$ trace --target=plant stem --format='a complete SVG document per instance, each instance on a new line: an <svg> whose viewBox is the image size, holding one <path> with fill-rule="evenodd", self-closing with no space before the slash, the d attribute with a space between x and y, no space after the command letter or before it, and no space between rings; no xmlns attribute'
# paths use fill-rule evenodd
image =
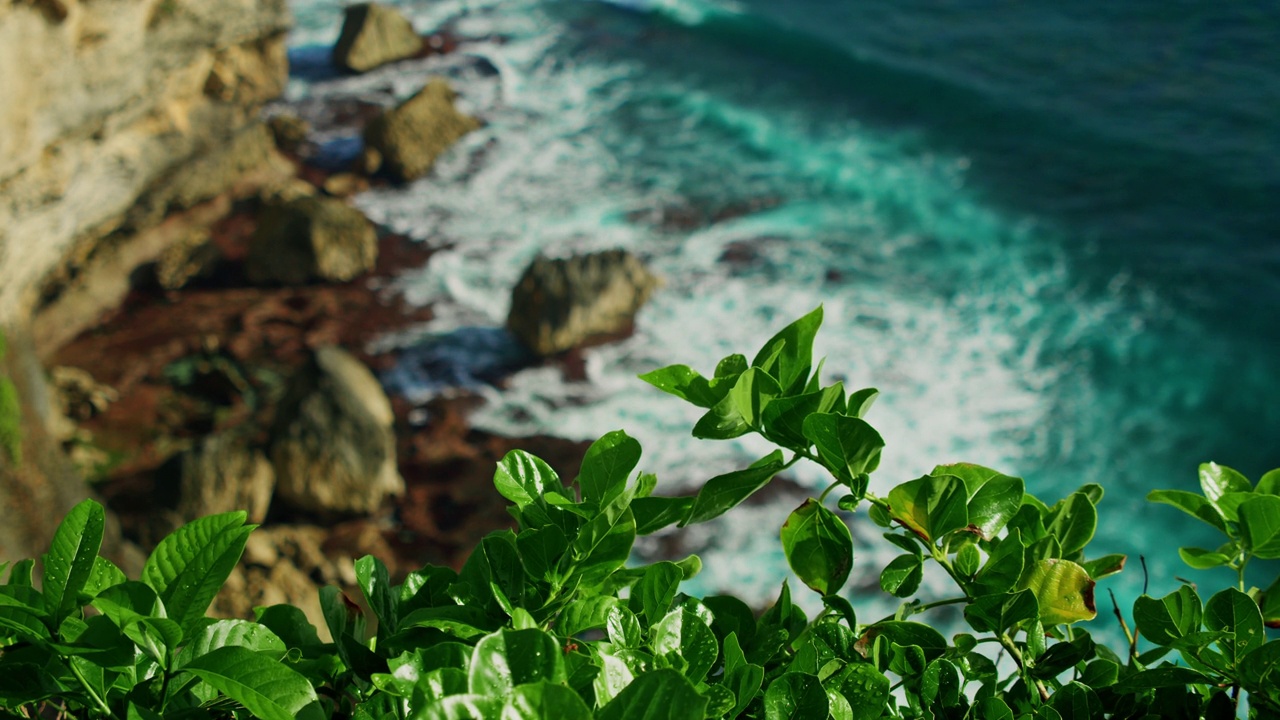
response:
<svg viewBox="0 0 1280 720"><path fill-rule="evenodd" d="M1238 589L1242 592L1246 592L1245 577L1245 570L1252 556L1252 555L1246 552L1242 552L1241 560L1238 567Z"/></svg>
<svg viewBox="0 0 1280 720"><path fill-rule="evenodd" d="M68 660L67 664L74 675L88 694L96 703L101 711L109 717L115 718L113 713L102 697L97 694L90 685L72 658Z"/></svg>
<svg viewBox="0 0 1280 720"><path fill-rule="evenodd" d="M1014 642L1007 634L1002 632L998 636L1000 643L1010 654L1021 671L1025 673L1027 671L1023 655ZM1048 691L1041 680L1034 680L1034 685L1040 697L1042 702L1048 702L1050 696Z"/></svg>

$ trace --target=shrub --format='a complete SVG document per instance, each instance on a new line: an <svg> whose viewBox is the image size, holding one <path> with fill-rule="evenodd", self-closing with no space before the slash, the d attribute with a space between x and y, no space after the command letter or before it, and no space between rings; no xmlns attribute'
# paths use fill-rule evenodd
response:
<svg viewBox="0 0 1280 720"><path fill-rule="evenodd" d="M1202 601L1189 583L1163 598L1141 597L1134 603L1128 647L1109 649L1076 624L1095 618L1094 582L1123 568L1123 556L1088 557L1103 489L1091 483L1050 505L1026 492L1023 480L975 465L943 465L878 497L867 490L884 442L864 417L876 392L821 385L810 357L821 309L784 328L752 360L730 355L707 378L682 365L643 375L645 381L707 410L693 434L713 440L757 432L780 448L748 467L712 478L692 497L658 497L654 476L637 472L641 446L621 431L610 432L590 446L577 478L566 485L542 460L517 450L496 467L495 487L510 503L518 528L489 534L459 572L429 565L393 586L381 561L365 556L355 566L363 605L331 587L320 592L330 643L292 606L258 608L256 621L206 619L206 609L239 557L251 529L242 512L205 517L161 541L134 582L98 554L105 512L90 500L76 507L61 524L43 563L43 591L33 588L33 562L16 563L0 593L0 626L7 634L0 663L0 706L14 713L147 719L160 717L553 718L700 720L704 718L1033 718L1235 717L1245 690L1252 718L1276 717L1280 710L1280 640L1267 640L1264 623L1280 624L1280 584L1267 593L1244 589L1244 567L1254 558L1280 558L1280 470L1269 473L1255 486L1236 472L1213 464L1202 467L1203 494L1157 490L1151 499L1174 505L1224 532L1228 541L1216 550L1182 549L1192 566L1228 565L1240 572L1240 584ZM734 596L690 597L678 588L701 568L697 558L627 567L635 536L716 519L800 460L818 463L832 475L829 488L795 508L779 533L787 561L806 587L821 596L825 609L811 619L795 604L785 581L776 603L759 617ZM904 600L895 614L865 623L840 593L853 567L853 546L846 520L831 506L883 527L885 540L902 551L878 575L882 589ZM943 605L959 605L971 631L948 638L916 616ZM953 579L956 595L927 601L915 598L925 563L935 563Z"/></svg>

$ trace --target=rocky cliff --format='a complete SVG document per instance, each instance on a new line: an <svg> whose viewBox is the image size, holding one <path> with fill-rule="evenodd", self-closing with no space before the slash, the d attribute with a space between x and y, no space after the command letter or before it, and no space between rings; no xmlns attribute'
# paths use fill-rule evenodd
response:
<svg viewBox="0 0 1280 720"><path fill-rule="evenodd" d="M0 329L9 339L10 353L0 369L18 391L24 454L20 459L0 455L0 505L29 520L21 531L0 533L0 559L31 556L45 547L55 519L85 492L45 432L50 409L39 357L87 326L128 291L130 270L154 258L196 224L213 219L239 194L292 172L275 152L271 137L258 118L262 103L281 94L288 75L284 34L289 22L287 0L0 0Z"/></svg>

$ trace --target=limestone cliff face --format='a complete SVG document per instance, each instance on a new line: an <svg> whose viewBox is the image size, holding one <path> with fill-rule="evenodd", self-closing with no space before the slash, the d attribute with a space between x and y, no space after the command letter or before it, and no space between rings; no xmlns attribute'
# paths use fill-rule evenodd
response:
<svg viewBox="0 0 1280 720"><path fill-rule="evenodd" d="M157 224L167 210L187 208L222 192L252 160L243 160L219 175L183 173L202 157L206 166L255 120L261 103L280 94L288 74L283 34L288 24L287 0L0 0L0 326L24 321L37 300L38 290L49 274L79 253L88 256L96 241L114 231L127 234Z"/></svg>
<svg viewBox="0 0 1280 720"><path fill-rule="evenodd" d="M258 116L262 104L282 91L288 75L284 36L289 20L286 0L0 0L0 329L9 339L9 353L0 371L17 389L22 445L20 459L0 452L0 504L10 515L0 536L0 561L33 556L45 550L57 519L89 491L65 462L58 440L49 433L51 404L39 355L75 333L125 293L131 268L152 259L182 235L182 222L210 221L238 187L286 170Z"/></svg>

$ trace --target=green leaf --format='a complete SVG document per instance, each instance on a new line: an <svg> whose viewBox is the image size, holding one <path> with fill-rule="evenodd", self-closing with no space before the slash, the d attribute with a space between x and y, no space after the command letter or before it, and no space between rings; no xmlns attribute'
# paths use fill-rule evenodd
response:
<svg viewBox="0 0 1280 720"><path fill-rule="evenodd" d="M981 537L988 540L996 536L1016 513L1021 505L1025 490L1023 479L997 473L990 477L972 495L968 502L967 509L969 523L977 528Z"/></svg>
<svg viewBox="0 0 1280 720"><path fill-rule="evenodd" d="M975 711L973 717L985 720L1014 720L1014 715L1006 702L1002 699L998 697L988 697L978 700L975 704Z"/></svg>
<svg viewBox="0 0 1280 720"><path fill-rule="evenodd" d="M1226 533L1225 519L1216 506L1203 496L1190 492L1175 490L1154 490L1147 494L1147 501L1170 505Z"/></svg>
<svg viewBox="0 0 1280 720"><path fill-rule="evenodd" d="M897 597L908 597L914 594L919 587L923 575L921 556L914 554L905 554L895 558L886 565L879 578L880 586L884 591Z"/></svg>
<svg viewBox="0 0 1280 720"><path fill-rule="evenodd" d="M1232 559L1225 554L1200 548L1184 547L1178 550L1179 555L1185 564L1195 569L1210 569L1228 564Z"/></svg>
<svg viewBox="0 0 1280 720"><path fill-rule="evenodd" d="M171 619L179 623L185 632L204 616L207 609L238 561L253 526L245 526L246 513L239 511L200 518L178 529L160 542L146 562L142 574L142 580L156 591Z"/></svg>
<svg viewBox="0 0 1280 720"><path fill-rule="evenodd" d="M1127 556L1120 554L1109 554L1093 560L1080 563L1090 577L1096 580L1121 572L1126 564Z"/></svg>
<svg viewBox="0 0 1280 720"><path fill-rule="evenodd" d="M726 661L723 684L734 693L736 701L728 716L737 717L746 709L759 693L762 687L765 673L762 666L747 662L738 644L735 636L731 634L725 643L725 653ZM731 666L729 659L732 646L734 654L734 662Z"/></svg>
<svg viewBox="0 0 1280 720"><path fill-rule="evenodd" d="M443 697L425 707L414 716L414 720L491 720L500 714L502 706L502 698L495 698L469 694L454 694Z"/></svg>
<svg viewBox="0 0 1280 720"><path fill-rule="evenodd" d="M954 463L935 466L929 474L933 476L951 475L960 479L965 485L967 498L972 500L980 489L991 480L998 477L1009 478L997 471L987 467L971 463Z"/></svg>
<svg viewBox="0 0 1280 720"><path fill-rule="evenodd" d="M1224 495L1235 492L1248 493L1253 491L1252 484L1242 475L1233 469L1210 462L1200 465L1199 472L1199 479L1205 498L1221 509L1221 500Z"/></svg>
<svg viewBox="0 0 1280 720"><path fill-rule="evenodd" d="M1260 495L1247 500L1239 505L1238 512L1242 535L1246 548L1259 558L1270 559L1280 558L1280 496Z"/></svg>
<svg viewBox="0 0 1280 720"><path fill-rule="evenodd" d="M751 428L758 430L763 427L763 415L770 403L783 392L775 379L762 369L752 368L742 373L729 394L743 421Z"/></svg>
<svg viewBox="0 0 1280 720"><path fill-rule="evenodd" d="M91 600L104 590L111 587L127 581L126 575L115 564L100 556L94 559L94 565L87 582L82 590L82 595L88 597L81 599L86 601Z"/></svg>
<svg viewBox="0 0 1280 720"><path fill-rule="evenodd" d="M494 480L495 487L502 496L522 508L534 503L541 503L542 495L550 491L563 489L559 476L542 460L522 450L512 450L499 462L495 471Z"/></svg>
<svg viewBox="0 0 1280 720"><path fill-rule="evenodd" d="M811 415L831 412L843 397L843 386L839 382L832 386L799 395L779 397L768 404L763 411L762 418L766 437L793 450L807 449L813 442L804 433L804 420Z"/></svg>
<svg viewBox="0 0 1280 720"><path fill-rule="evenodd" d="M256 621L277 636L289 648L304 650L317 647L321 645L316 628L311 623L301 609L289 604L279 604L271 606L255 608Z"/></svg>
<svg viewBox="0 0 1280 720"><path fill-rule="evenodd" d="M185 644L177 658L175 667L180 668L194 659L221 647L236 646L245 648L277 660L283 657L287 651L285 642L265 625L238 619L223 619L214 622L207 626Z"/></svg>
<svg viewBox="0 0 1280 720"><path fill-rule="evenodd" d="M1163 665L1159 667L1143 670L1120 680L1109 688L1114 692L1128 694L1151 689L1170 687L1183 687L1193 684L1215 684L1211 678L1196 670L1190 668L1170 665Z"/></svg>
<svg viewBox="0 0 1280 720"><path fill-rule="evenodd" d="M818 677L807 673L789 672L780 676L769 685L764 698L766 720L808 720L814 718L827 718L829 711L829 701Z"/></svg>
<svg viewBox="0 0 1280 720"><path fill-rule="evenodd" d="M501 712L501 720L591 720L592 713L577 692L567 687L544 681L517 686L507 698Z"/></svg>
<svg viewBox="0 0 1280 720"><path fill-rule="evenodd" d="M418 609L400 619L399 630L403 631L412 628L432 628L440 630L463 640L467 640L494 631L496 623L482 610L472 607L453 605Z"/></svg>
<svg viewBox="0 0 1280 720"><path fill-rule="evenodd" d="M696 423L692 431L693 436L700 439L722 440L739 437L751 431L751 426L743 416L733 395L728 393L724 398L711 407Z"/></svg>
<svg viewBox="0 0 1280 720"><path fill-rule="evenodd" d="M1255 489L1256 493L1276 496L1280 496L1280 467L1270 471L1263 475L1259 481Z"/></svg>
<svg viewBox="0 0 1280 720"><path fill-rule="evenodd" d="M1055 505L1049 512L1047 528L1050 535L1058 539L1063 555L1069 556L1083 549L1095 534L1097 523L1097 510L1087 495L1081 492L1075 492Z"/></svg>
<svg viewBox="0 0 1280 720"><path fill-rule="evenodd" d="M471 693L495 697L505 697L515 686L544 680L562 684L566 679L561 650L555 638L539 629L522 630L502 630L484 637L476 644L470 665L468 685Z"/></svg>
<svg viewBox="0 0 1280 720"><path fill-rule="evenodd" d="M243 647L231 646L216 649L193 660L184 667L184 671L196 676L228 697L243 705L250 713L263 720L291 720L304 717L323 717L314 688L306 678L287 665Z"/></svg>
<svg viewBox="0 0 1280 720"><path fill-rule="evenodd" d="M891 685L890 680L870 663L857 663L848 666L842 674L839 690L849 703L854 720L872 720L881 716L889 698Z"/></svg>
<svg viewBox="0 0 1280 720"><path fill-rule="evenodd" d="M1095 581L1077 564L1070 561L1053 558L1038 561L1033 565L1026 579L1020 583L1020 589L1030 589L1035 595L1039 605L1040 619L1046 626L1092 619L1096 616L1094 593Z"/></svg>
<svg viewBox="0 0 1280 720"><path fill-rule="evenodd" d="M861 642L869 647L877 637L883 637L888 641L905 647L914 646L920 647L924 654L926 661L931 661L942 655L949 646L944 636L933 628L920 623L905 621L882 621L866 628Z"/></svg>
<svg viewBox="0 0 1280 720"><path fill-rule="evenodd" d="M976 544L972 543L966 543L957 550L954 565L957 574L964 578L971 578L977 573L981 565L981 554Z"/></svg>
<svg viewBox="0 0 1280 720"><path fill-rule="evenodd" d="M47 610L55 628L79 605L78 595L91 578L102 540L105 526L104 508L93 500L84 500L71 509L55 531L49 552L43 556L43 592Z"/></svg>
<svg viewBox="0 0 1280 720"><path fill-rule="evenodd" d="M948 532L966 527L969 523L967 511L965 486L961 480L951 475L925 476L899 485L890 491L887 498L891 514L895 520L931 544Z"/></svg>
<svg viewBox="0 0 1280 720"><path fill-rule="evenodd" d="M167 669L171 666L170 659L173 651L183 639L183 632L176 622L164 618L142 617L122 628L123 633L162 667Z"/></svg>
<svg viewBox="0 0 1280 720"><path fill-rule="evenodd" d="M635 613L625 606L618 604L612 606L607 619L607 626L609 640L616 647L634 650L642 647L644 632Z"/></svg>
<svg viewBox="0 0 1280 720"><path fill-rule="evenodd" d="M865 416L872 406L879 395L879 391L874 388L865 388L854 392L849 395L846 404L846 414L853 417L861 418Z"/></svg>
<svg viewBox="0 0 1280 720"><path fill-rule="evenodd" d="M398 599L392 592L388 570L379 559L366 555L355 562L355 571L358 584L370 608L379 622L378 634L380 638L387 638L396 631L398 620Z"/></svg>
<svg viewBox="0 0 1280 720"><path fill-rule="evenodd" d="M1205 604L1204 615L1204 626L1211 631L1221 631L1230 633L1234 636L1219 643L1229 661L1234 664L1252 650L1263 645L1267 641L1261 613L1256 602L1247 595L1233 588L1227 588L1217 593Z"/></svg>
<svg viewBox="0 0 1280 720"><path fill-rule="evenodd" d="M981 594L994 594L1006 592L1013 588L1022 575L1025 560L1020 531L1015 529L1002 539L990 553L987 560L974 578L971 588L973 592Z"/></svg>
<svg viewBox="0 0 1280 720"><path fill-rule="evenodd" d="M580 599L568 605L561 613L555 627L557 633L565 637L572 637L588 630L605 628L610 614L613 608L620 601L614 596L592 596Z"/></svg>
<svg viewBox="0 0 1280 720"><path fill-rule="evenodd" d="M1280 628L1280 575L1275 580L1263 594L1259 601L1260 611L1266 626L1272 628Z"/></svg>
<svg viewBox="0 0 1280 720"><path fill-rule="evenodd" d="M597 712L596 720L703 720L707 701L684 676L675 670L659 669L639 676Z"/></svg>
<svg viewBox="0 0 1280 720"><path fill-rule="evenodd" d="M767 341L752 361L751 365L762 369L776 378L783 390L790 394L796 386L803 387L812 365L813 343L823 318L823 308L819 307L788 325Z"/></svg>
<svg viewBox="0 0 1280 720"><path fill-rule="evenodd" d="M675 563L663 561L649 566L642 577L633 587L630 595L629 604L632 611L643 616L650 625L667 615L683 577L683 572Z"/></svg>
<svg viewBox="0 0 1280 720"><path fill-rule="evenodd" d="M1134 621L1140 633L1150 641L1162 646L1169 645L1182 638L1200 631L1203 613L1200 600L1194 589L1186 585L1158 600L1144 595L1135 600L1133 611Z"/></svg>
<svg viewBox="0 0 1280 720"><path fill-rule="evenodd" d="M835 594L847 581L853 562L853 546L851 532L842 520L815 500L809 499L791 513L781 528L781 541L789 566L806 585L821 595Z"/></svg>
<svg viewBox="0 0 1280 720"><path fill-rule="evenodd" d="M651 630L651 645L656 658L661 659L676 667L683 666L683 672L690 681L696 683L702 680L715 662L719 653L718 643L710 627L694 613L682 608L677 608L658 621Z"/></svg>
<svg viewBox="0 0 1280 720"><path fill-rule="evenodd" d="M600 583L615 571L622 567L630 556L636 535L636 529L634 515L628 506L611 524L608 516L602 513L585 526L571 547L582 559L578 565L577 572L583 585L590 586Z"/></svg>
<svg viewBox="0 0 1280 720"><path fill-rule="evenodd" d="M710 408L720 401L723 396L715 393L710 387L707 380L686 365L671 365L639 376L640 379L663 391L685 400L699 407Z"/></svg>
<svg viewBox="0 0 1280 720"><path fill-rule="evenodd" d="M1050 700L1050 707L1055 710L1066 720L1103 720L1103 705L1096 692L1092 689L1078 682L1073 681L1064 686L1054 693Z"/></svg>
<svg viewBox="0 0 1280 720"><path fill-rule="evenodd" d="M713 477L703 485L695 499L689 515L681 525L681 527L702 522L718 517L739 504L763 487L781 470L784 464L780 450L776 451L748 468Z"/></svg>
<svg viewBox="0 0 1280 720"><path fill-rule="evenodd" d="M1243 685L1252 692L1256 692L1259 688L1271 688L1274 692L1280 688L1280 655L1280 640L1273 640L1249 652L1238 664L1240 679Z"/></svg>
<svg viewBox="0 0 1280 720"><path fill-rule="evenodd" d="M555 570L569 545L564 532L554 524L536 529L525 529L516 534L515 543L522 563L528 574L536 580L550 582L556 575Z"/></svg>
<svg viewBox="0 0 1280 720"><path fill-rule="evenodd" d="M638 535L647 535L679 522L688 517L695 501L695 497L667 497L655 496L638 498L632 501L631 505L636 521Z"/></svg>
<svg viewBox="0 0 1280 720"><path fill-rule="evenodd" d="M582 489L584 500L604 506L623 492L631 472L636 468L641 456L641 444L620 430L608 433L596 440L588 449L582 460L578 481Z"/></svg>
<svg viewBox="0 0 1280 720"><path fill-rule="evenodd" d="M858 475L873 471L878 465L885 442L878 432L862 419L829 413L812 414L804 420L803 429L805 437L814 443L824 466L832 472L835 477L851 487L856 487ZM856 489L854 495L862 495Z"/></svg>
<svg viewBox="0 0 1280 720"><path fill-rule="evenodd" d="M976 631L1002 633L1020 622L1037 619L1039 610L1038 601L1031 590L1023 590L1018 592L979 596L971 600L964 608L964 618Z"/></svg>

